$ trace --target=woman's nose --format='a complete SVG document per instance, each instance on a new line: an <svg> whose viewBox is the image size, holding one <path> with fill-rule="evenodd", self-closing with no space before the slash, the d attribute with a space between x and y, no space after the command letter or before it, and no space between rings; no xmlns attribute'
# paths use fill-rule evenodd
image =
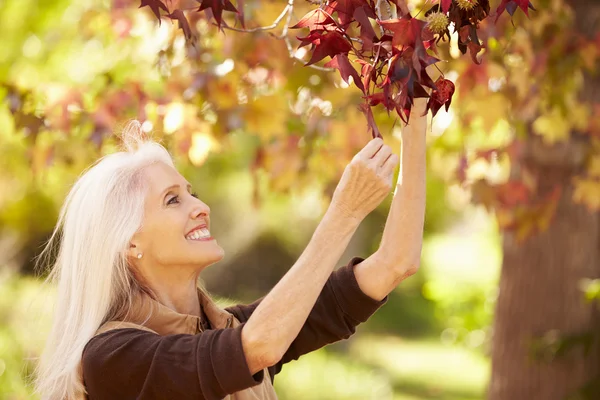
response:
<svg viewBox="0 0 600 400"><path fill-rule="evenodd" d="M210 209L209 206L202 202L200 202L197 206L193 208L191 217L193 218L191 219L196 219L202 217L208 217L210 213Z"/></svg>

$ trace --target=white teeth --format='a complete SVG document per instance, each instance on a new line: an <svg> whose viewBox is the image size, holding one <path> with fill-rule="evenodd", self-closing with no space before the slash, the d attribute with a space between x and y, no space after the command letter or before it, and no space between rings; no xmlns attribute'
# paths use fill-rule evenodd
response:
<svg viewBox="0 0 600 400"><path fill-rule="evenodd" d="M210 233L208 229L204 228L202 228L193 232L186 237L187 239L192 240L197 240L203 238L210 237Z"/></svg>

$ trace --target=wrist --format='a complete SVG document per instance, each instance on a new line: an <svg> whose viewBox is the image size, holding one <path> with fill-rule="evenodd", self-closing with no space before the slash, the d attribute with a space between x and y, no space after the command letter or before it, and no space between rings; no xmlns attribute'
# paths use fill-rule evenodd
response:
<svg viewBox="0 0 600 400"><path fill-rule="evenodd" d="M363 218L358 216L349 209L342 204L336 204L332 203L329 207L326 212L325 218L329 220L334 221L338 223L343 223L357 228Z"/></svg>

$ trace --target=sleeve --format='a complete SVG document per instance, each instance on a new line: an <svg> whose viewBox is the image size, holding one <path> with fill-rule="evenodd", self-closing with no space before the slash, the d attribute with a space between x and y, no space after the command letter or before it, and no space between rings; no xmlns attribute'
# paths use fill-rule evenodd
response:
<svg viewBox="0 0 600 400"><path fill-rule="evenodd" d="M365 321L387 301L387 296L380 301L375 300L368 296L360 289L354 273L354 267L365 259L355 256L348 264L334 271L326 283L300 332L292 343L280 362L270 369L271 375L280 372L282 365L290 361L298 359L302 355L343 339L349 338L355 331L357 326ZM260 299L249 305L239 305L228 308L240 321L247 321L262 299Z"/></svg>
<svg viewBox="0 0 600 400"><path fill-rule="evenodd" d="M82 363L84 381L90 400L119 399L141 399L145 400L164 399L199 399L214 400L221 399L227 395L256 385L262 382L264 375L263 370L251 376L243 351L241 339L241 331L244 323L235 328L211 330L194 335L181 334L164 336L136 329L117 329L99 335L91 339L83 350Z"/></svg>

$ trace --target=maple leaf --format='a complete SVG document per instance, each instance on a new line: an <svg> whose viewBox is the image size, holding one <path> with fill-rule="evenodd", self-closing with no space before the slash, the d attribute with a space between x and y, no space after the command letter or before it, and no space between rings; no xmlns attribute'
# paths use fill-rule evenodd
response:
<svg viewBox="0 0 600 400"><path fill-rule="evenodd" d="M370 50L373 45L373 41L376 40L377 36L371 24L367 11L371 10L366 7L360 7L355 9L353 16L355 21L359 24L360 30L360 37L363 42L363 50Z"/></svg>
<svg viewBox="0 0 600 400"><path fill-rule="evenodd" d="M357 9L362 9L366 16L371 18L376 19L377 17L373 9L363 0L335 0L329 3L329 8L333 11L337 12L338 17L340 25L346 26L355 21L355 13Z"/></svg>
<svg viewBox="0 0 600 400"><path fill-rule="evenodd" d="M361 70L362 81L364 88L368 89L368 88L373 77L373 73L374 69L372 65L369 63L361 59L357 59L356 62L362 65Z"/></svg>
<svg viewBox="0 0 600 400"><path fill-rule="evenodd" d="M461 27L459 31L459 41L458 46L461 51L464 55L468 49L472 59L475 64L480 65L481 61L477 57L478 53L485 47L481 44L477 35L477 31L474 25L469 24Z"/></svg>
<svg viewBox="0 0 600 400"><path fill-rule="evenodd" d="M518 181L510 181L498 186L497 189L497 199L501 206L512 208L520 204L526 204L529 200L531 194L529 188L522 181Z"/></svg>
<svg viewBox="0 0 600 400"><path fill-rule="evenodd" d="M356 86L364 92L365 92L365 88L356 69L352 66L346 54L337 54L329 62L324 65L326 67L335 68L339 70L342 77L347 84L351 75Z"/></svg>
<svg viewBox="0 0 600 400"><path fill-rule="evenodd" d="M367 103L362 103L359 107L359 109L366 115L369 130L371 133L373 138L378 138L376 137L382 138L382 136L380 132L374 119L374 116L371 108L369 104Z"/></svg>
<svg viewBox="0 0 600 400"><path fill-rule="evenodd" d="M161 9L162 9L168 13L169 11L165 4L160 0L141 0L141 4L139 8L146 6L150 7L152 11L155 15L159 21L159 25L161 21L160 10Z"/></svg>
<svg viewBox="0 0 600 400"><path fill-rule="evenodd" d="M406 0L389 0L392 2L396 5L396 8L399 14L403 16L403 15L407 15L409 13L409 9Z"/></svg>
<svg viewBox="0 0 600 400"><path fill-rule="evenodd" d="M179 9L172 11L172 13L166 16L174 20L178 20L178 27L183 31L185 39L193 43L195 42L195 37L191 29L189 22L186 17L183 11Z"/></svg>
<svg viewBox="0 0 600 400"><path fill-rule="evenodd" d="M222 23L222 14L223 10L238 13L238 11L232 3L228 0L196 0L201 3L197 11L202 11L206 9L210 9L216 21L219 28L221 27Z"/></svg>
<svg viewBox="0 0 600 400"><path fill-rule="evenodd" d="M316 30L323 29L323 25L335 25L335 21L323 10L318 8L307 13L298 23L291 27L291 29L296 29L308 27L311 33Z"/></svg>
<svg viewBox="0 0 600 400"><path fill-rule="evenodd" d="M447 13L450 8L451 4L452 4L452 0L439 0L439 3L441 7L443 13ZM432 2L435 3L436 1Z"/></svg>
<svg viewBox="0 0 600 400"><path fill-rule="evenodd" d="M474 42L470 42L467 46L470 52L471 57L474 63L480 65L482 61L477 58L478 53L483 49L483 46Z"/></svg>
<svg viewBox="0 0 600 400"><path fill-rule="evenodd" d="M436 114L443 105L445 105L446 112L449 109L453 95L455 90L455 86L453 82L442 77L440 77L435 83L436 87L431 94L430 98L427 105L427 110L432 110L432 116L435 116Z"/></svg>
<svg viewBox="0 0 600 400"><path fill-rule="evenodd" d="M413 18L409 15L398 19L390 19L383 21L377 21L380 25L394 33L392 40L392 45L396 47L401 46L411 46L416 48L419 44L423 42L422 33L426 23L425 21Z"/></svg>
<svg viewBox="0 0 600 400"><path fill-rule="evenodd" d="M310 42L315 46L312 56L306 66L313 64L321 60L327 56L333 57L338 54L347 54L352 48L346 39L339 33L335 31L331 32L314 32L306 38L297 38L306 44L310 37L311 38Z"/></svg>
<svg viewBox="0 0 600 400"><path fill-rule="evenodd" d="M529 17L528 10L531 9L536 11L532 3L528 0L502 0L496 11L497 15L496 18L496 22L505 9L512 17L517 8L521 8L525 14Z"/></svg>

